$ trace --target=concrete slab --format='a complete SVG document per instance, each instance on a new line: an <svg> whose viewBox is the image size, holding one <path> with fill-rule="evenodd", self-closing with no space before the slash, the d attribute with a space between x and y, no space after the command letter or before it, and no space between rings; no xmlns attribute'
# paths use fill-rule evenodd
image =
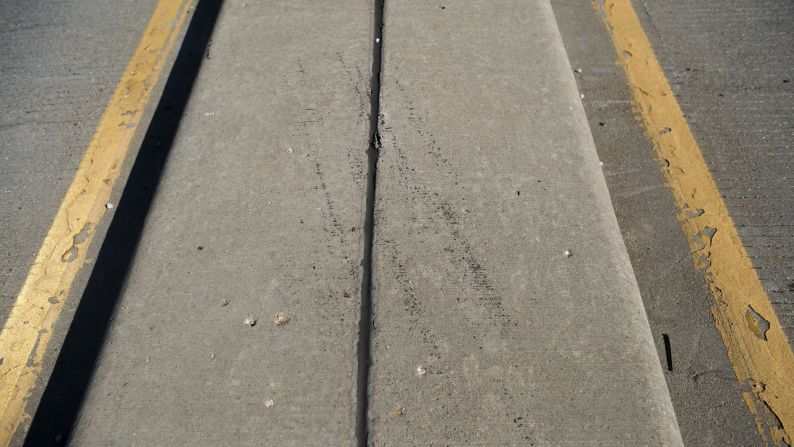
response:
<svg viewBox="0 0 794 447"><path fill-rule="evenodd" d="M381 150L378 173L375 231L373 365L370 387L371 443L378 445L681 445L681 439L634 276L624 247L569 63L548 1L405 1L386 3L380 127Z"/></svg>
<svg viewBox="0 0 794 447"><path fill-rule="evenodd" d="M71 440L74 445L350 445L354 438L361 244L369 125L369 71L371 64L372 6L367 0L346 0L342 2L225 2L174 144L100 358ZM42 411L58 414L58 405Z"/></svg>

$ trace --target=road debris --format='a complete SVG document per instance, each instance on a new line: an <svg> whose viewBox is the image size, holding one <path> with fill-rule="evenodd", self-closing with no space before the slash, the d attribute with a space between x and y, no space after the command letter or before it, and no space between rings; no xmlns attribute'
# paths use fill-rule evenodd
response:
<svg viewBox="0 0 794 447"><path fill-rule="evenodd" d="M265 401L265 407L268 408L272 408L275 404L273 399L269 399Z"/></svg>
<svg viewBox="0 0 794 447"><path fill-rule="evenodd" d="M425 367L424 369L421 365L416 367L416 373L417 377L421 377L425 376L426 372Z"/></svg>
<svg viewBox="0 0 794 447"><path fill-rule="evenodd" d="M224 307L228 305L229 305L230 301L229 300L224 298L219 303L220 307Z"/></svg>
<svg viewBox="0 0 794 447"><path fill-rule="evenodd" d="M250 315L250 313L244 321L244 324L250 327L251 327L255 326L257 322L257 318L253 315Z"/></svg>
<svg viewBox="0 0 794 447"><path fill-rule="evenodd" d="M395 409L395 413L394 411L395 416L399 417L403 416L404 412L404 408L403 407L398 405Z"/></svg>
<svg viewBox="0 0 794 447"><path fill-rule="evenodd" d="M210 352L209 355L208 355L211 360L214 360L216 356L214 352Z"/></svg>
<svg viewBox="0 0 794 447"><path fill-rule="evenodd" d="M573 255L572 251L570 250L565 250L563 253L566 258L571 258Z"/></svg>
<svg viewBox="0 0 794 447"><path fill-rule="evenodd" d="M290 317L286 315L283 313L279 313L275 315L274 323L278 326L282 326L286 324L290 321Z"/></svg>
<svg viewBox="0 0 794 447"><path fill-rule="evenodd" d="M105 204L105 208L109 210L113 209L114 207L115 206L111 203L109 202Z"/></svg>

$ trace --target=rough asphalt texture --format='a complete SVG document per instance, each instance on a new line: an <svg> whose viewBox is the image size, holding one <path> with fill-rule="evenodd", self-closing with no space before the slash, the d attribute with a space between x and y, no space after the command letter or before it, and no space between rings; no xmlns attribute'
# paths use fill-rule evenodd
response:
<svg viewBox="0 0 794 447"><path fill-rule="evenodd" d="M710 313L714 301L700 273L693 267L688 245L675 214L675 201L667 188L651 144L644 134L644 127L634 117L631 106L631 97L622 68L614 62L617 58L603 21L589 3L572 0L551 0L571 65L582 70L576 77L599 156L604 163L604 171L614 207L641 292L685 444L692 446L745 446L762 445L752 417L744 402L724 345ZM667 334L670 340L673 371L668 371L663 334Z"/></svg>
<svg viewBox="0 0 794 447"><path fill-rule="evenodd" d="M550 5L544 0L517 3L508 1L393 2L386 5L381 101L381 156L379 162L375 232L373 366L370 393L371 436L374 445L576 445L681 445L681 440L641 300L619 231L579 96Z"/></svg>
<svg viewBox="0 0 794 447"><path fill-rule="evenodd" d="M703 152L705 159L735 223L739 233L790 341L794 340L794 174L794 153L791 148L794 136L794 2L783 0L765 0L749 3L738 0L706 0L695 2L688 0L670 0L663 2L636 2L637 9L661 63Z"/></svg>

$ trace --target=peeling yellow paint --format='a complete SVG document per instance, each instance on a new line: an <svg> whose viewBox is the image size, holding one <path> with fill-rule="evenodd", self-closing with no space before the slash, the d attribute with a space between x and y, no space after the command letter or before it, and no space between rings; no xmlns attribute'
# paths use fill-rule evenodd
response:
<svg viewBox="0 0 794 447"><path fill-rule="evenodd" d="M0 334L0 445L8 445L17 431L26 429L32 416L26 412L27 401L37 385L47 347L51 338L52 328L61 312L64 300L68 295L75 277L83 264L97 224L104 214L105 206L140 120L139 110L144 109L151 95L151 87L156 81L185 21L193 0L160 0L156 6L139 44L107 106L83 158Z"/></svg>
<svg viewBox="0 0 794 447"><path fill-rule="evenodd" d="M709 171L700 150L643 29L630 0L606 0L600 9L603 15L635 101L635 105L662 166L667 182L675 197L682 228L689 241L695 266L702 269L715 300L712 310L716 325L724 341L745 401L756 419L756 423L764 442L792 444L794 428L794 357L788 340L746 252L732 219ZM769 328L762 338L757 320L747 317L748 307L769 322Z"/></svg>

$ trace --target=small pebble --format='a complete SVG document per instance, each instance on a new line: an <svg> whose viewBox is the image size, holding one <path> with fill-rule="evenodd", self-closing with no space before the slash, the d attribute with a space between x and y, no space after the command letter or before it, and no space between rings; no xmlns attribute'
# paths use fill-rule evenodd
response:
<svg viewBox="0 0 794 447"><path fill-rule="evenodd" d="M577 73L582 73L582 69L580 68L576 68L574 71Z"/></svg>
<svg viewBox="0 0 794 447"><path fill-rule="evenodd" d="M278 326L282 326L289 322L291 318L282 313L278 313L280 314L277 314L274 320L274 323Z"/></svg>
<svg viewBox="0 0 794 447"><path fill-rule="evenodd" d="M570 250L566 250L564 251L564 255L567 259L568 258L572 257L573 254L572 253Z"/></svg>
<svg viewBox="0 0 794 447"><path fill-rule="evenodd" d="M399 417L403 415L404 411L403 407L399 406L397 406L395 410L395 416Z"/></svg>
<svg viewBox="0 0 794 447"><path fill-rule="evenodd" d="M250 327L254 327L257 322L257 318L255 316L251 315L250 315L244 320L244 324Z"/></svg>
<svg viewBox="0 0 794 447"><path fill-rule="evenodd" d="M273 400L271 399L269 399L265 401L265 407L268 408L272 408L274 405L275 404Z"/></svg>
<svg viewBox="0 0 794 447"><path fill-rule="evenodd" d="M209 354L209 358L212 360L216 359L215 358L215 354L214 352L210 352Z"/></svg>
<svg viewBox="0 0 794 447"><path fill-rule="evenodd" d="M221 307L225 307L226 306L230 303L228 299L222 299L219 304L220 304Z"/></svg>
<svg viewBox="0 0 794 447"><path fill-rule="evenodd" d="M417 366L416 370L416 374L418 377L422 377L426 374L426 370L420 365L421 366Z"/></svg>
<svg viewBox="0 0 794 447"><path fill-rule="evenodd" d="M584 99L585 97L585 95L584 94L580 94L580 99Z"/></svg>
<svg viewBox="0 0 794 447"><path fill-rule="evenodd" d="M111 203L109 202L105 204L105 208L109 210L114 208L114 205Z"/></svg>

